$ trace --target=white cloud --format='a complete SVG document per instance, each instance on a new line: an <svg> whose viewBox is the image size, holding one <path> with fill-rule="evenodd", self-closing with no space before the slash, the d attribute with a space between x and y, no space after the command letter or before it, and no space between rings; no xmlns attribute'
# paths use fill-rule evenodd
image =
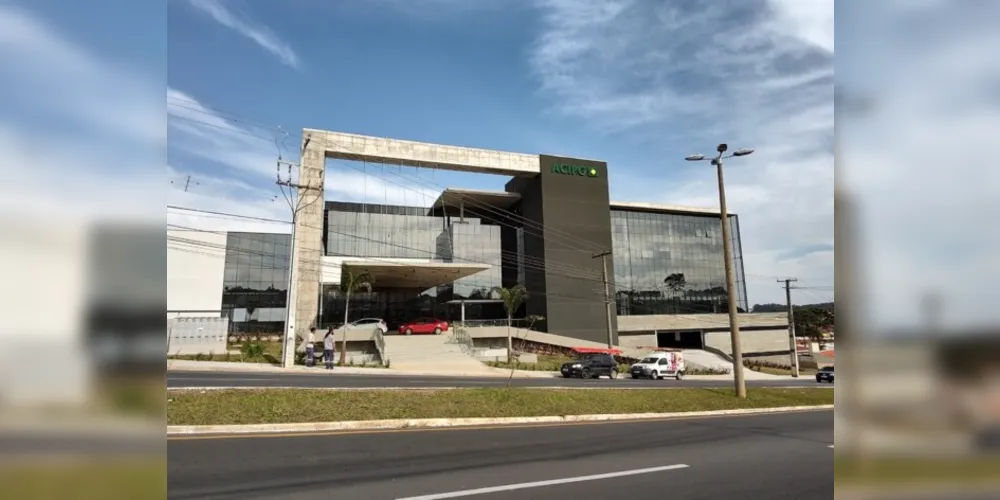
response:
<svg viewBox="0 0 1000 500"><path fill-rule="evenodd" d="M855 42L837 73L850 87L873 97L874 107L862 115L841 115L842 164L837 175L838 188L848 192L860 207L861 254L865 259L862 288L872 323L878 326L900 325L918 332L923 315L918 301L922 294L933 291L942 294L944 323L954 326L997 325L1000 321L997 311L995 287L1000 275L995 256L1000 240L996 221L1000 219L1000 174L991 166L990 149L1000 134L1000 96L996 91L1000 76L1000 62L991 55L1000 38L992 21L1000 12L1000 6L987 2L956 7L950 3L923 3L894 2L888 5L879 3L849 18L849 25L861 25L850 35Z"/></svg>
<svg viewBox="0 0 1000 500"><path fill-rule="evenodd" d="M5 111L0 117L0 144L5 182L0 183L0 212L5 216L57 217L65 222L80 223L96 220L131 218L148 220L163 215L157 203L150 204L150 191L162 193L162 149L166 141L166 129L156 84L120 65L91 53L29 11L6 5L0 7L0 73L8 75L0 101Z"/></svg>
<svg viewBox="0 0 1000 500"><path fill-rule="evenodd" d="M233 30L250 39L267 51L280 58L283 63L295 69L301 69L301 61L291 46L267 27L250 19L249 16L239 14L227 8L218 0L189 0L191 5L212 17L218 23Z"/></svg>
<svg viewBox="0 0 1000 500"><path fill-rule="evenodd" d="M167 171L174 184L169 196L171 204L183 207L268 218L290 219L290 206L280 188L275 184L278 153L287 161L297 162L301 135L297 133L284 134L276 128L251 123L248 119L219 111L180 90L169 88L166 93L170 132L170 146L172 154L184 153L194 158L195 165L179 166L179 157L172 155L173 168ZM328 163L325 185L325 199L379 204L383 203L416 206L430 206L442 190L416 168L337 160ZM197 223L208 224L217 231L231 226L235 230L248 231L252 228L274 228L266 223L262 227L260 222L169 212L170 221L182 220L187 224ZM189 173L198 184L184 193L183 183ZM287 166L282 166L282 179L288 179ZM298 173L293 166L290 173L293 180L297 178Z"/></svg>
<svg viewBox="0 0 1000 500"><path fill-rule="evenodd" d="M833 252L812 253L798 258L778 259L794 249L833 244L833 15L833 0L804 2L795 0L740 2L711 0L677 3L656 3L633 0L537 0L545 22L531 52L532 67L545 92L556 100L555 112L600 124L605 132L691 141L690 150L673 152L678 159L693 152L709 153L716 142L728 142L733 147L753 147L756 154L729 162L726 170L727 200L730 210L740 214L749 294L752 303L783 302L783 293L774 278L792 276L819 285L833 285ZM613 173L612 190L628 194L613 196L617 199L657 199L666 203L702 206L719 206L715 176L709 165L683 164L689 171L661 184L643 178L641 183Z"/></svg>

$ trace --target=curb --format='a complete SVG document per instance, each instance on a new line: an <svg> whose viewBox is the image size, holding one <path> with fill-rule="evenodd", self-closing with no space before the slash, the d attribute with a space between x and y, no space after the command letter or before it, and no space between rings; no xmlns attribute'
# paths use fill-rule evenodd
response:
<svg viewBox="0 0 1000 500"><path fill-rule="evenodd" d="M556 416L491 418L439 418L303 423L192 426L180 425L167 426L167 436L175 436L208 435L213 434L256 434L369 430L460 427L581 422L592 422L652 420L679 418L765 414L829 410L833 409L834 405L802 406L706 411L662 413L574 415Z"/></svg>

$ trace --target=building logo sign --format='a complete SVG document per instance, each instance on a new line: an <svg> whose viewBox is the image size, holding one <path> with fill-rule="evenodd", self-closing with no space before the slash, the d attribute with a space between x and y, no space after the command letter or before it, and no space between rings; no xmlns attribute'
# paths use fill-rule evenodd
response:
<svg viewBox="0 0 1000 500"><path fill-rule="evenodd" d="M552 173L564 175L568 175L583 176L595 178L598 176L598 172L596 168L576 165L560 164L557 163L552 165L551 169Z"/></svg>

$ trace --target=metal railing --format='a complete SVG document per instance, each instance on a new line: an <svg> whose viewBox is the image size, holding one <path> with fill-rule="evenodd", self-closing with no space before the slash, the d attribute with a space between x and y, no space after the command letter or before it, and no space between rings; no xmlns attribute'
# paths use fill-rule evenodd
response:
<svg viewBox="0 0 1000 500"><path fill-rule="evenodd" d="M472 355L474 351L474 347L473 340L467 329L459 325L454 326L452 329L451 337L448 342L460 345L461 349L468 355Z"/></svg>
<svg viewBox="0 0 1000 500"><path fill-rule="evenodd" d="M456 325L460 325L468 328L483 327L507 327L507 319L492 319L490 320L473 320L461 322L456 322ZM512 327L521 328L529 328L530 324L528 320L523 318L521 319L514 319L510 322Z"/></svg>

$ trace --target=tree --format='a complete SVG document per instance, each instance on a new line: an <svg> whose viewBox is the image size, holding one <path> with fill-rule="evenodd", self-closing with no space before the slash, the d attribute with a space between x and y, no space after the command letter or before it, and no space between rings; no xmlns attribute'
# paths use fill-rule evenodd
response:
<svg viewBox="0 0 1000 500"><path fill-rule="evenodd" d="M685 275L682 273L672 273L664 279L664 283L671 292L678 294L682 292L687 286Z"/></svg>
<svg viewBox="0 0 1000 500"><path fill-rule="evenodd" d="M374 279L372 275L366 272L361 272L357 274L345 269L342 276L341 283L341 290L345 297L345 307L343 333L343 339L341 345L340 360L340 364L344 364L346 360L347 335L349 311L349 305L351 297L354 292L364 290L370 292L374 283Z"/></svg>
<svg viewBox="0 0 1000 500"><path fill-rule="evenodd" d="M508 363L512 362L513 355L511 331L512 317L527 296L527 290L523 285L519 284L510 288L500 287L496 287L492 290L499 296L503 303L507 316L507 353Z"/></svg>

